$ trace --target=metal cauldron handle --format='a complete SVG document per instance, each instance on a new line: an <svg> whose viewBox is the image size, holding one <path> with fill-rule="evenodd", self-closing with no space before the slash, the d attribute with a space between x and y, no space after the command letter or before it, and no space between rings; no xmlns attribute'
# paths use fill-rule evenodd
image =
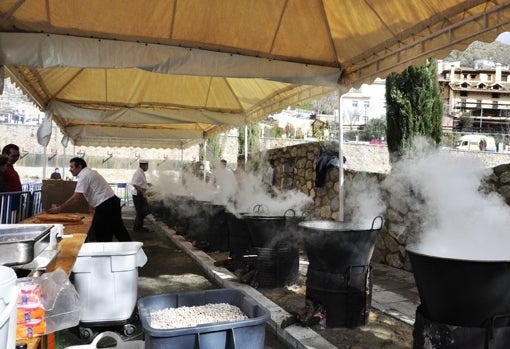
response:
<svg viewBox="0 0 510 349"><path fill-rule="evenodd" d="M258 204L253 206L252 212L256 212L260 213L268 211L267 210L267 209L264 205L260 204Z"/></svg>
<svg viewBox="0 0 510 349"><path fill-rule="evenodd" d="M284 217L287 217L287 213L290 212L294 215L290 216L291 217L295 217L296 215L296 213L294 209L287 209L284 213Z"/></svg>
<svg viewBox="0 0 510 349"><path fill-rule="evenodd" d="M383 226L384 222L384 220L382 216L376 216L373 221L372 224L371 230L381 230ZM374 229L374 226L376 222L379 219L381 223L379 228L378 229Z"/></svg>

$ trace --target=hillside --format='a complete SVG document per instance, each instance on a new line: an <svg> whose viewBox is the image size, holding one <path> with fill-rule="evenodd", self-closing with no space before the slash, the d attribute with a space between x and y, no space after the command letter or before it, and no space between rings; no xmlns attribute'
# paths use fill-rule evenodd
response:
<svg viewBox="0 0 510 349"><path fill-rule="evenodd" d="M500 63L504 66L510 66L510 45L497 41L490 43L476 41L467 47L465 51L454 50L443 60L449 62L456 61L460 61L462 67L475 67L474 61L478 60L490 60L496 63Z"/></svg>

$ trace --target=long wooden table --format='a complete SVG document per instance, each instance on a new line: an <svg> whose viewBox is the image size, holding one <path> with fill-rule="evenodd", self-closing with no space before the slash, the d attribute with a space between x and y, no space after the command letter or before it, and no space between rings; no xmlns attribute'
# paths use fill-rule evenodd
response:
<svg viewBox="0 0 510 349"><path fill-rule="evenodd" d="M84 217L83 224L71 224L65 225L63 238L58 245L59 253L45 271L46 272L51 272L59 268L65 271L69 275L71 272L80 249L85 240L86 236L91 224L93 213L76 213L79 215ZM17 344L25 343L29 344L27 349L35 349L42 348L43 341L41 337L35 337L24 340L18 340ZM32 224L35 217L31 217L19 223L26 224Z"/></svg>

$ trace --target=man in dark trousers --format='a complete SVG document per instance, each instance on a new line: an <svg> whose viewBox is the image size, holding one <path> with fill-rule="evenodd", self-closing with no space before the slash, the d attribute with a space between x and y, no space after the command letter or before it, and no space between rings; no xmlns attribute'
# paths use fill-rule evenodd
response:
<svg viewBox="0 0 510 349"><path fill-rule="evenodd" d="M95 208L94 214L91 226L89 230L86 242L96 241L99 242L111 242L114 234L118 241L132 241L130 236L122 221L121 212L120 200L107 182L99 173L88 168L86 162L82 158L76 157L70 160L70 172L78 178L74 194L62 204L56 207L50 208L47 212L54 214L62 212L65 208L78 202L81 198L85 198L89 205Z"/></svg>
<svg viewBox="0 0 510 349"><path fill-rule="evenodd" d="M136 213L133 230L136 232L148 232L148 229L143 227L144 223L144 218L150 213L148 204L147 193L149 186L146 178L145 173L148 169L149 165L147 160L139 160L139 167L133 175L131 183L133 187L132 195L133 201L135 207Z"/></svg>

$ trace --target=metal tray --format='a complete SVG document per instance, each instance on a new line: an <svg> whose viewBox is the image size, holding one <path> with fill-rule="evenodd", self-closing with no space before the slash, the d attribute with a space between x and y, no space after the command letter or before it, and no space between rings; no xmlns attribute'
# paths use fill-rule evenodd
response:
<svg viewBox="0 0 510 349"><path fill-rule="evenodd" d="M0 226L0 265L4 265L9 266L26 264L30 262L49 246L50 242L50 231L54 225L42 224L5 224Z"/></svg>

